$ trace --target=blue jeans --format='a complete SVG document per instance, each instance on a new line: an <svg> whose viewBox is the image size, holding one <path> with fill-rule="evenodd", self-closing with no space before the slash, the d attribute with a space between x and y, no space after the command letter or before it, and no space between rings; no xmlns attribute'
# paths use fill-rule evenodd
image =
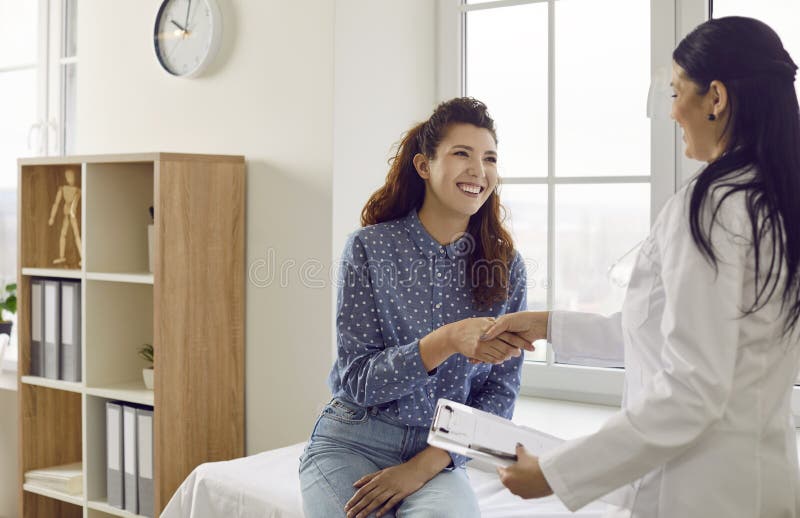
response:
<svg viewBox="0 0 800 518"><path fill-rule="evenodd" d="M367 409L339 399L333 399L322 412L315 426L308 444L300 460L299 470L305 518L322 518L345 517L344 506L355 493L353 483L365 475L405 462L427 447L427 427L410 427L393 423L379 415L376 409ZM438 518L468 518L480 516L478 504L464 468L457 468L449 471L442 471L417 491L406 498L385 516L391 517Z"/></svg>

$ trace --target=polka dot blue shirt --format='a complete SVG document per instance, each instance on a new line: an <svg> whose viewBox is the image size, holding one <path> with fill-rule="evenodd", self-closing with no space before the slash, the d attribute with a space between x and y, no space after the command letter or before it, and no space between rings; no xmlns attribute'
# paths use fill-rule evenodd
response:
<svg viewBox="0 0 800 518"><path fill-rule="evenodd" d="M461 354L453 355L431 373L425 371L419 351L419 340L435 329L449 323L472 317L497 316L526 309L526 271L519 252L511 264L508 299L481 311L474 306L466 265L466 253L471 252L471 238L464 237L448 245L440 245L422 226L415 209L407 217L362 228L349 237L342 257L338 290L337 325L338 357L330 373L329 382L333 395L365 407L377 407L379 412L392 421L403 425L429 427L437 399L446 398L508 418L512 415L520 383L522 355L498 365L473 365Z"/></svg>

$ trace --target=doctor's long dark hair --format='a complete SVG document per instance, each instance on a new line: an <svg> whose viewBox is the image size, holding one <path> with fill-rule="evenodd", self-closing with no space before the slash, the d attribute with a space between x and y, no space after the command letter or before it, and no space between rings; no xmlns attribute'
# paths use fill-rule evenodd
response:
<svg viewBox="0 0 800 518"><path fill-rule="evenodd" d="M728 139L725 152L706 166L694 181L690 204L690 224L694 242L716 268L717 260L710 242L710 231L722 202L732 194L743 190L749 216L756 264L755 297L752 307L743 310L747 315L762 308L778 290L782 290L782 308L785 313L784 336L792 331L800 318L800 180L800 111L794 85L797 67L772 29L758 20L741 17L727 17L707 21L696 28L682 40L673 53L673 59L698 86L698 95L706 94L712 80L722 81L728 91L730 116L724 131ZM709 192L723 189L706 232L700 214ZM764 238L771 244L772 254L763 258L759 246ZM785 266L785 284L780 283L781 272ZM749 171L755 172L753 176L745 175Z"/></svg>

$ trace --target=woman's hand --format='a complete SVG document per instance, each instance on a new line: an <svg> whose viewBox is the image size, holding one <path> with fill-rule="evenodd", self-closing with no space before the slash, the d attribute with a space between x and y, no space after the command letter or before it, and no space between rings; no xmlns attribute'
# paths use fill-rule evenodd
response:
<svg viewBox="0 0 800 518"><path fill-rule="evenodd" d="M410 461L405 463L387 468L367 475L355 482L354 487L359 488L355 494L347 503L344 508L348 518L364 518L377 509L376 518L386 513L408 496L421 488L430 478L423 471L415 468L414 462Z"/></svg>
<svg viewBox="0 0 800 518"><path fill-rule="evenodd" d="M452 349L466 357L481 361L481 362L498 364L521 354L521 349L527 345L523 339L506 332L502 337L499 335L485 341L481 341L481 337L494 325L495 319L491 317L483 318L470 318L449 324L443 328L447 333L447 339Z"/></svg>
<svg viewBox="0 0 800 518"><path fill-rule="evenodd" d="M476 317L462 320L448 324L437 329L420 340L420 354L424 366L429 373L452 355L457 353L469 358L472 363L484 363L499 364L513 357L519 356L523 349L533 351L532 343L512 332L499 332L490 339L482 340L483 335L492 328L496 321L493 317Z"/></svg>
<svg viewBox="0 0 800 518"><path fill-rule="evenodd" d="M518 461L514 464L506 468L497 467L497 471L503 484L514 494L526 499L543 497L554 494L540 467L538 457L528 453L521 444L517 444L516 452Z"/></svg>

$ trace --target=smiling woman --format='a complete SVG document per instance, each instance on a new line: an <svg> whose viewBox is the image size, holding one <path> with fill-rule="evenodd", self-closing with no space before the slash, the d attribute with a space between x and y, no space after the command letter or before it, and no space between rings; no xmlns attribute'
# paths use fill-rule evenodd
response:
<svg viewBox="0 0 800 518"><path fill-rule="evenodd" d="M470 518L480 515L477 501L466 474L465 458L425 444L436 400L446 398L510 418L519 389L523 349L532 350L531 343L509 332L482 343L479 338L498 316L526 308L526 277L524 265L503 225L497 190L497 144L494 124L484 104L471 98L457 98L440 105L428 120L413 127L401 141L383 187L373 194L362 211L362 228L350 235L341 264L337 312L337 358L328 380L334 398L321 413L299 465L304 511L307 518L342 516L363 518L375 512L378 517L394 511L410 517L435 515Z"/></svg>

